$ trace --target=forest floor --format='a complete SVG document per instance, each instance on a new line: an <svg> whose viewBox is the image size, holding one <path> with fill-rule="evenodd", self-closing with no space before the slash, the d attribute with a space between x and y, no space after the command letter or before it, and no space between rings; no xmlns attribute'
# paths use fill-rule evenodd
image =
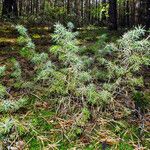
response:
<svg viewBox="0 0 150 150"><path fill-rule="evenodd" d="M144 147L140 144L145 142L147 146L150 141L145 141L145 136L147 137L149 135L142 136L139 129L140 120L127 120L121 117L122 115L120 111L116 112L115 117L105 117L110 116L109 112L103 112L97 120L94 118L87 123L85 127L79 128L73 125L75 116L77 112L74 113L74 116L68 114L67 117L60 114L56 110L55 103L51 101L45 100L40 98L33 94L31 101L27 108L22 109L12 114L6 114L4 115L0 114L1 121L9 116L15 118L16 122L21 128L19 132L23 132L22 135L17 137L17 139L10 143L12 147L15 147L17 142L23 142L23 150L46 150L57 149L64 150L68 149L73 150L77 149L94 150L105 149L122 150L144 150ZM18 33L10 23L0 23L0 65L6 65L9 69L7 73L9 76L9 71L12 65L10 59L14 58L20 63L24 73L23 76L25 77L32 76L32 66L27 60L23 58L19 55L19 51L20 47L17 42ZM78 39L81 46L86 45L91 52L95 44L99 39L102 34L108 34L108 42L115 42L119 37L122 33L110 32L104 28L98 28L91 27L83 29L79 29L79 34ZM32 38L38 52L48 52L49 47L52 45L51 35L52 29L46 26L44 27L37 26L28 28L29 34ZM13 97L17 97L23 93L26 94L26 91L11 90L10 93ZM13 80L6 75L4 83L6 83L8 87L12 85ZM75 137L73 141L72 141L67 137L68 133ZM30 124L31 131L26 126ZM1 148L1 144L6 144L0 141L0 150ZM150 125L148 121L148 125L146 126Z"/></svg>

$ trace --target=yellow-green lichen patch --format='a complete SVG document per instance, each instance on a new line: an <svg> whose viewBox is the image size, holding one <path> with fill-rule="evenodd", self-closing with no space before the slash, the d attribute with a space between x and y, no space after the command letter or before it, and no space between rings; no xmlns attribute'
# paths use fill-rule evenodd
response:
<svg viewBox="0 0 150 150"><path fill-rule="evenodd" d="M35 39L40 39L42 37L38 34L34 34L31 36Z"/></svg>

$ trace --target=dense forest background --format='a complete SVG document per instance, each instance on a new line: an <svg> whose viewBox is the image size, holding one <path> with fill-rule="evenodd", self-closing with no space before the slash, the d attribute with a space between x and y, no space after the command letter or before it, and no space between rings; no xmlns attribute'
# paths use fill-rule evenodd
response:
<svg viewBox="0 0 150 150"><path fill-rule="evenodd" d="M0 3L1 16L5 16L17 18L16 17L22 18L20 17L25 17L28 19L42 23L50 21L53 22L54 20L58 20L61 22L73 21L79 26L81 26L91 24L102 26L106 25L113 29L117 29L117 24L119 28L120 27L131 27L137 25L143 25L147 27L148 29L150 22L149 24L150 14L150 1L148 0L92 0L23 0L25 1L19 0L1 0Z"/></svg>

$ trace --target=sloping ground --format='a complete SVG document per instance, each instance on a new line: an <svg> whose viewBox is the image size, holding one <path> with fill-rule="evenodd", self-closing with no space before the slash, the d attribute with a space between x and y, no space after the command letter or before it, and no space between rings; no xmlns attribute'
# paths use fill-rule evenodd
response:
<svg viewBox="0 0 150 150"><path fill-rule="evenodd" d="M91 108L95 113L94 117L90 119L88 123L84 126L80 127L76 125L76 118L81 117L77 109L80 109L80 104L75 104L69 103L63 107L61 114L55 110L54 106L55 104L55 100L44 99L44 97L40 98L36 95L31 95L31 105L26 108L20 110L13 115L16 120L16 126L20 127L18 132L21 136L9 144L14 148L19 147L17 150L23 149L36 150L49 150L53 149L68 150L74 149L97 150L101 149L105 150L106 148L114 150L144 150L140 143L146 143L147 146L149 141L144 141L143 137L148 136L148 133L143 136L144 131L138 130L137 123L139 126L144 124L144 126L149 127L149 115L147 114L141 118L132 118L127 121L125 116L122 112L122 106L118 104L118 108L112 116L113 107L107 109L99 114L96 113L98 112L94 106ZM18 34L14 28L8 23L2 23L0 31L0 65L6 64L11 70L11 64L9 60L13 57L17 59L20 63L24 73L24 76L32 75L32 65L19 55L19 50L20 48L17 43L17 38ZM39 52L47 51L50 46L52 42L51 40L50 33L51 29L48 27L41 27L33 27L29 29L29 33L33 40ZM91 30L90 32L86 32L86 30L80 30L80 41L82 46L83 42L87 45L89 50L93 49L93 42L99 38L99 34L107 33L107 30L103 30L102 32L96 31ZM149 88L149 71L147 67L143 72L147 86ZM16 91L14 90L11 94L16 97L20 94L26 94L26 91ZM109 40L113 41L119 36L109 35L112 36ZM11 84L11 80L6 77L7 84ZM68 108L73 107L70 113L68 110L64 108ZM70 137L75 140L70 140L68 137ZM62 107L60 106L62 105L58 106L58 110ZM5 118L5 116L1 115L0 117ZM45 148L42 147L46 144ZM63 98L62 101L66 101ZM144 130L144 127L140 127ZM18 129L12 129L15 131ZM73 115L71 113L74 112Z"/></svg>
<svg viewBox="0 0 150 150"><path fill-rule="evenodd" d="M11 49L16 48L14 47L18 45L17 43L17 39L18 35L16 30L15 29L12 25L13 24L5 23L0 23L1 28L0 29L0 46L1 50L3 47L3 49L8 48L6 49ZM45 51L46 47L47 45L48 47L51 42L50 33L51 29L48 27L41 27L43 28L38 27L34 27L33 29L33 27L29 29L30 36L34 39L33 40L37 46L38 47L42 46L43 47L42 50L44 49Z"/></svg>
<svg viewBox="0 0 150 150"><path fill-rule="evenodd" d="M17 38L19 36L16 29L15 30L15 26L9 23L0 23L1 28L0 29L0 64L4 64L7 62L8 65L8 61L5 60L8 60L13 57L15 58L19 61L23 69L27 72L31 70L27 67L30 66L26 59L23 59L19 54L19 50L22 48L18 45ZM29 29L29 33L32 38L32 39L36 46L36 50L40 52L47 51L48 51L49 48L51 44L51 40L50 31L51 29L48 27L42 27L36 26L38 27L33 27Z"/></svg>

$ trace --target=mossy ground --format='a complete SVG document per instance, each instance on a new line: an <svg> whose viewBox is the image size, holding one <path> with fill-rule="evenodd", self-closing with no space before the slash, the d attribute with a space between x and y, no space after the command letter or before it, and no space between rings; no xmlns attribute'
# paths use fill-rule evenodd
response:
<svg viewBox="0 0 150 150"><path fill-rule="evenodd" d="M142 139L141 138L142 134L139 129L139 126L124 118L119 119L115 120L113 116L109 119L104 119L102 118L108 115L101 116L98 120L98 122L94 122L95 120L93 119L87 123L82 127L72 126L74 117L70 115L75 115L75 112L68 112L71 114L59 114L56 110L55 102L52 100L48 100L44 101L40 100L34 95L30 100L30 104L24 109L20 110L14 114L4 115L0 114L1 117L13 116L22 122L25 122L27 128L23 132L18 139L25 141L25 145L24 149L35 150L56 149L64 150L69 149L77 149L92 150L96 149L119 150L131 150L136 149L137 143L142 143L148 147L148 142ZM11 26L10 24L2 24L0 31L0 65L6 64L9 68L11 65L9 60L13 57L18 59L17 60L21 62L22 66L25 70L29 70L25 60L18 55L19 51L19 47L17 43L17 34ZM86 53L92 53L97 47L96 43L101 37L101 35L106 34L107 36L107 42L115 41L122 33L110 32L105 28L100 28L90 27L83 29L79 29L79 37L80 45L88 45L88 51L86 48ZM49 27L33 27L29 29L30 35L33 39L38 51L47 51L51 44L52 43L50 35L50 31ZM148 133L143 136L148 138ZM6 84L11 84L11 79L10 81ZM14 91L13 95L16 95Z"/></svg>

